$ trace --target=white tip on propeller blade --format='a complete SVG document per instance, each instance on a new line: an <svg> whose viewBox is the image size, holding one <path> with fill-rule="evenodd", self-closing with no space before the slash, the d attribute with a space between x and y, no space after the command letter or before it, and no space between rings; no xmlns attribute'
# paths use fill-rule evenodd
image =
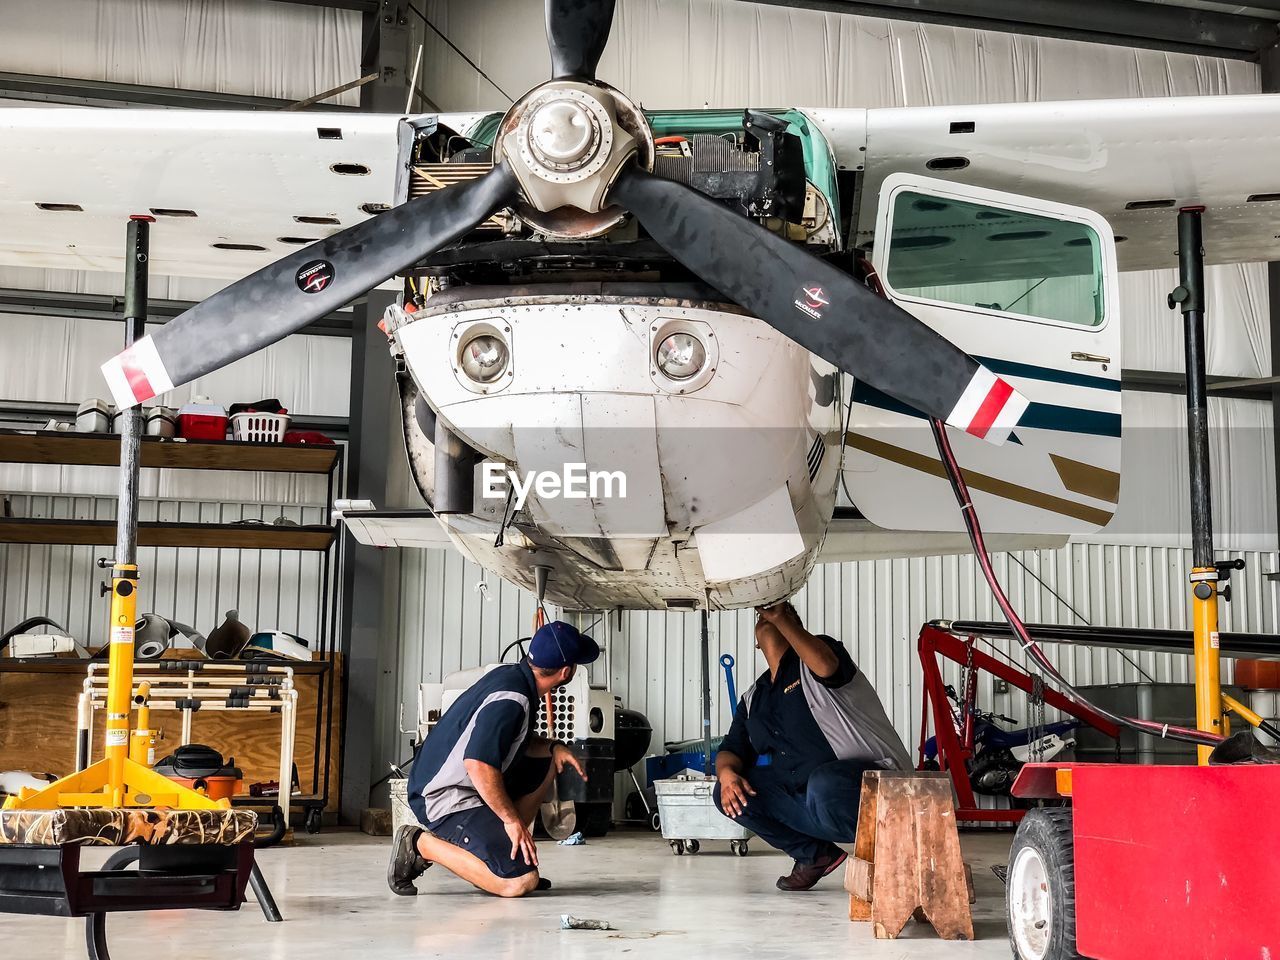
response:
<svg viewBox="0 0 1280 960"><path fill-rule="evenodd" d="M126 409L136 406L172 389L174 385L157 351L152 337L146 335L118 355L102 365L101 369L118 409Z"/></svg>
<svg viewBox="0 0 1280 960"><path fill-rule="evenodd" d="M947 424L997 445L1002 445L1019 422L1029 406L1029 401L1006 381L998 377L984 366L980 366L946 420Z"/></svg>

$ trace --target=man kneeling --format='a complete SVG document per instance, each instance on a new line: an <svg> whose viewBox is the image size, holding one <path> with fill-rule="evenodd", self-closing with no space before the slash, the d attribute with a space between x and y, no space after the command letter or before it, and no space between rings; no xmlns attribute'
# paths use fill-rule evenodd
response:
<svg viewBox="0 0 1280 960"><path fill-rule="evenodd" d="M871 685L855 665L844 646L832 638L808 633L789 602L758 610L756 641L769 666L739 703L730 729L717 755L715 801L720 811L795 858L793 871L776 882L781 891L806 891L844 862L847 854L836 844L855 840L862 772L869 769L908 769L911 762Z"/></svg>
<svg viewBox="0 0 1280 960"><path fill-rule="evenodd" d="M572 680L578 665L592 663L600 653L598 645L571 625L557 620L540 628L531 640L529 655L520 663L500 666L488 672L449 707L417 753L408 782L408 803L424 828L405 826L396 832L388 872L388 884L397 895L416 896L414 881L435 862L482 890L503 897L520 897L536 889L549 889L550 882L539 877L537 850L529 828L556 774L570 766L586 779L584 765L565 744L533 735L541 698Z"/></svg>

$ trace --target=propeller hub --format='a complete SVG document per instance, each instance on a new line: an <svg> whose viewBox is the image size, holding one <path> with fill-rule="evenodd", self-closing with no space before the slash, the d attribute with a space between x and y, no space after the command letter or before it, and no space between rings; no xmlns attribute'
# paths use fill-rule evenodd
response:
<svg viewBox="0 0 1280 960"><path fill-rule="evenodd" d="M581 103L568 99L556 99L542 105L533 114L529 123L529 142L533 154L547 166L560 171L567 171L581 166L592 159L598 149L600 140L600 125L590 110Z"/></svg>
<svg viewBox="0 0 1280 960"><path fill-rule="evenodd" d="M620 223L626 212L606 203L606 193L625 164L635 161L643 169L651 169L654 151L651 131L641 107L605 83L572 79L551 81L532 90L509 108L500 125L494 148L494 163L506 163L519 181L522 201L514 209L523 222L549 237L577 239L601 235Z"/></svg>
<svg viewBox="0 0 1280 960"><path fill-rule="evenodd" d="M519 157L534 176L551 184L574 184L587 180L599 172L610 158L615 140L613 111L588 87L557 84L546 87L527 103L515 131L515 138Z"/></svg>

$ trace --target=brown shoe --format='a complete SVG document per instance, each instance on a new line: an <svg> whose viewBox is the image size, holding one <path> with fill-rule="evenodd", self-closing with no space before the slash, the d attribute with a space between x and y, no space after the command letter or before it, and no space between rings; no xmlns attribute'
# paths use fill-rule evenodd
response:
<svg viewBox="0 0 1280 960"><path fill-rule="evenodd" d="M847 852L833 845L830 851L809 864L802 864L797 860L790 875L778 878L776 885L778 889L787 892L796 892L810 890L820 880L834 871L847 860Z"/></svg>

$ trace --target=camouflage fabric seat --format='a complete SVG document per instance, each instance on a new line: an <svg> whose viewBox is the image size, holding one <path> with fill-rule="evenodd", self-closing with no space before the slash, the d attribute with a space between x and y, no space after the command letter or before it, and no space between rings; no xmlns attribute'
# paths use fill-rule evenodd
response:
<svg viewBox="0 0 1280 960"><path fill-rule="evenodd" d="M45 845L119 846L134 844L158 845L233 845L253 839L258 815L248 810L210 810L111 808L94 809L74 808L51 810L0 810L0 844Z"/></svg>

